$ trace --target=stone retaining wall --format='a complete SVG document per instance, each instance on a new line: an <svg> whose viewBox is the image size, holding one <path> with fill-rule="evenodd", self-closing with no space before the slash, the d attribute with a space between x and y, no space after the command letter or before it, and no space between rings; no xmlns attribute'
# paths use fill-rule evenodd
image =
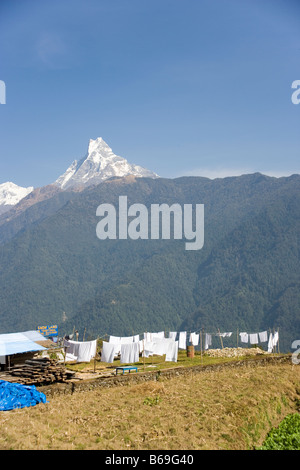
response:
<svg viewBox="0 0 300 470"><path fill-rule="evenodd" d="M291 362L291 356L265 356L261 358L255 358L219 364L185 367L175 367L175 368L127 374L102 378L100 377L93 379L78 381L72 381L64 383L57 383L49 385L37 387L38 390L44 393L47 397L59 394L72 394L76 392L81 392L101 388L108 388L135 384L150 381L165 380L180 376L223 370L227 368L232 368L266 366L270 364L279 364Z"/></svg>

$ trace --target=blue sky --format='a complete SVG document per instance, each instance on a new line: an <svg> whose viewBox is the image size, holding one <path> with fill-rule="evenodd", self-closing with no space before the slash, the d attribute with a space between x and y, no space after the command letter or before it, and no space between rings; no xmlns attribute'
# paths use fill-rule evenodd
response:
<svg viewBox="0 0 300 470"><path fill-rule="evenodd" d="M103 137L115 153L152 170L165 178L185 175L224 176L258 171L278 176L300 173L300 106L291 103L292 81L300 79L300 2L296 0L6 0L0 0L0 79L6 83L6 104L0 104L0 183L11 181L19 185L39 187L53 182L73 161L86 155L89 138Z"/></svg>

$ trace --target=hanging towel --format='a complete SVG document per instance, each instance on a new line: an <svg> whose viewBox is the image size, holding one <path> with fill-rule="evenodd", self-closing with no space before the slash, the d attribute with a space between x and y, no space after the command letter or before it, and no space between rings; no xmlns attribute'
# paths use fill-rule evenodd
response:
<svg viewBox="0 0 300 470"><path fill-rule="evenodd" d="M248 343L249 337L248 338L248 333L244 332L243 332L239 334L240 336L241 342L244 343Z"/></svg>
<svg viewBox="0 0 300 470"><path fill-rule="evenodd" d="M165 337L164 332L165 331L160 331L162 332L158 332L152 333L152 339L157 338L163 339Z"/></svg>
<svg viewBox="0 0 300 470"><path fill-rule="evenodd" d="M112 334L109 338L109 343L111 343L115 345L115 356L117 356L121 351L121 337L112 336Z"/></svg>
<svg viewBox="0 0 300 470"><path fill-rule="evenodd" d="M164 355L166 350L166 344L163 338L154 337L153 340L153 354L160 355Z"/></svg>
<svg viewBox="0 0 300 470"><path fill-rule="evenodd" d="M256 333L252 334L249 335L250 339L250 344L258 344L258 334Z"/></svg>
<svg viewBox="0 0 300 470"><path fill-rule="evenodd" d="M154 338L153 343L153 353L159 355L163 355L167 354L168 348L169 350L169 345L174 343L174 340L170 338L162 338L164 339L158 338Z"/></svg>
<svg viewBox="0 0 300 470"><path fill-rule="evenodd" d="M209 345L210 347L212 343L212 335L207 333L205 335L205 350L209 349Z"/></svg>
<svg viewBox="0 0 300 470"><path fill-rule="evenodd" d="M85 342L81 342L79 347L78 352L77 362L90 362L92 358L94 358L96 354L97 346L97 339L93 341Z"/></svg>
<svg viewBox="0 0 300 470"><path fill-rule="evenodd" d="M144 334L144 340L147 342L151 342L152 340L152 333L147 332L145 333Z"/></svg>
<svg viewBox="0 0 300 470"><path fill-rule="evenodd" d="M185 332L180 332L179 335L179 349L186 349L186 332L184 331Z"/></svg>
<svg viewBox="0 0 300 470"><path fill-rule="evenodd" d="M177 332L169 332L169 338L176 340Z"/></svg>
<svg viewBox="0 0 300 470"><path fill-rule="evenodd" d="M165 361L172 362L177 362L178 354L178 346L179 342L177 341L172 340L169 344L168 347L168 351L167 349Z"/></svg>
<svg viewBox="0 0 300 470"><path fill-rule="evenodd" d="M262 331L264 332L259 332L259 338L260 342L267 342L268 340L268 336L267 331Z"/></svg>
<svg viewBox="0 0 300 470"><path fill-rule="evenodd" d="M134 339L134 337L132 336L128 336L130 337L122 337L120 338L121 344L126 344L133 343Z"/></svg>
<svg viewBox="0 0 300 470"><path fill-rule="evenodd" d="M274 333L273 340L273 346L274 348L277 344L279 339L279 335L278 331Z"/></svg>
<svg viewBox="0 0 300 470"><path fill-rule="evenodd" d="M64 339L64 348L66 348L66 353L74 356L77 358L78 355L79 343L77 342Z"/></svg>
<svg viewBox="0 0 300 470"><path fill-rule="evenodd" d="M113 363L115 354L116 354L116 345L113 343L107 342L103 342L102 348L101 361L101 362L112 363Z"/></svg>
<svg viewBox="0 0 300 470"><path fill-rule="evenodd" d="M131 343L127 343L121 344L121 352L120 363L134 363L139 362L139 343L135 343L133 342Z"/></svg>
<svg viewBox="0 0 300 470"><path fill-rule="evenodd" d="M148 341L147 343L144 339L143 352L143 357L151 357L149 356L153 355L153 342Z"/></svg>
<svg viewBox="0 0 300 470"><path fill-rule="evenodd" d="M271 332L269 336L268 347L268 352L271 353L273 349L273 336Z"/></svg>
<svg viewBox="0 0 300 470"><path fill-rule="evenodd" d="M92 341L88 342L81 342L66 340L64 340L64 347L67 348L67 354L71 355L76 357L77 362L90 362L91 359L96 355L97 341L97 340Z"/></svg>
<svg viewBox="0 0 300 470"><path fill-rule="evenodd" d="M232 334L232 332L226 332L224 333L218 333L218 336L225 337L230 337Z"/></svg>
<svg viewBox="0 0 300 470"><path fill-rule="evenodd" d="M193 346L197 346L199 343L199 334L196 334L195 332L190 334L190 342Z"/></svg>
<svg viewBox="0 0 300 470"><path fill-rule="evenodd" d="M121 342L121 338L119 337L114 336L110 335L109 340L110 343L119 344Z"/></svg>

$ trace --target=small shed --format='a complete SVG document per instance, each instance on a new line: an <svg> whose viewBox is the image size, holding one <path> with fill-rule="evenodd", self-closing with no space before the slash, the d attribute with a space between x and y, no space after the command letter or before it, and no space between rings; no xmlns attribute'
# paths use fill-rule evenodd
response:
<svg viewBox="0 0 300 470"><path fill-rule="evenodd" d="M29 358L33 357L37 352L42 351L48 349L45 341L45 337L41 335L38 331L33 330L17 333L0 334L0 364L1 370L5 370L11 366L15 361L22 362Z"/></svg>

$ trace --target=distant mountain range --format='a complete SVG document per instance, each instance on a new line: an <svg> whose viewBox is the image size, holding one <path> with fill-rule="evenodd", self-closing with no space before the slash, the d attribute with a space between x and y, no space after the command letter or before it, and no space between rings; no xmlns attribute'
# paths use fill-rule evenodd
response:
<svg viewBox="0 0 300 470"><path fill-rule="evenodd" d="M86 338L105 334L128 335L145 331L202 329L211 332L218 330L258 332L264 329L280 328L280 350L290 351L292 341L300 338L299 248L300 244L300 175L278 178L256 174L212 180L200 177L186 177L174 179L159 178L156 174L128 164L113 155L101 138L90 142L87 156L51 185L35 189L0 217L0 333L23 331L41 325L58 324L60 334L71 333L75 325L81 334L86 330ZM97 216L96 211L99 204L109 203L117 207L119 195L127 195L128 204L140 203L148 207L152 204L205 204L205 240L203 249L192 252L184 250L184 240L99 240L96 235Z"/></svg>
<svg viewBox="0 0 300 470"><path fill-rule="evenodd" d="M98 184L110 178L117 177L121 177L131 175L139 177L145 177L156 178L159 176L151 171L134 164L130 164L126 159L114 154L106 142L100 137L94 140L90 138L87 154L79 161L75 160L69 167L53 184L53 185L62 190L67 190L72 188L74 190L81 190L89 185ZM47 189L49 189L49 196L52 196L54 190L51 184L43 188L34 189L34 187L24 188L10 182L0 184L0 215L8 211L34 191L36 192L27 199L26 207L33 202L37 202L37 198L47 199Z"/></svg>
<svg viewBox="0 0 300 470"><path fill-rule="evenodd" d="M11 182L8 182L0 184L0 215L7 211L19 202L29 194L33 191L33 187L24 188L17 185Z"/></svg>

